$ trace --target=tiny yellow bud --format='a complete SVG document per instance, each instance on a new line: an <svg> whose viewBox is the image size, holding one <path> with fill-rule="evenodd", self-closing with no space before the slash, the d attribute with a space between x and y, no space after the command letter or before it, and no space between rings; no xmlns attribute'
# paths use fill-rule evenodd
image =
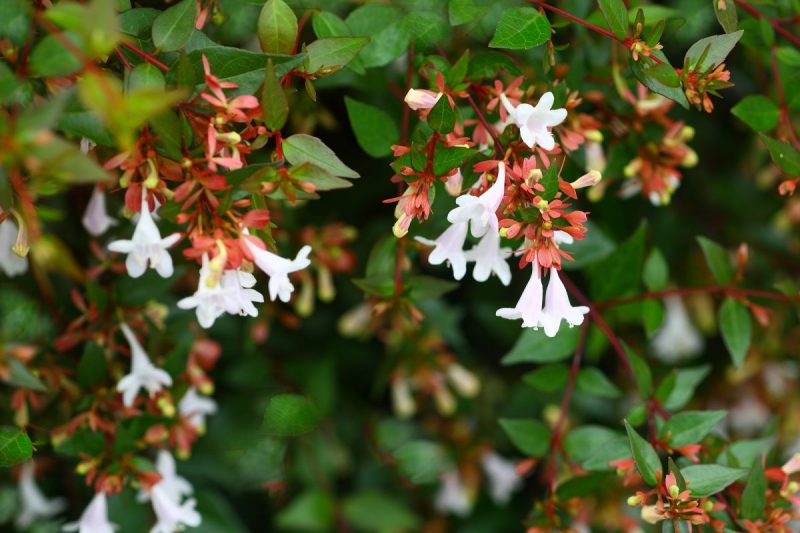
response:
<svg viewBox="0 0 800 533"><path fill-rule="evenodd" d="M499 235L504 238L507 237L508 229L508 228L503 227L505 228L501 228L499 232Z"/></svg>
<svg viewBox="0 0 800 533"><path fill-rule="evenodd" d="M695 151L690 149L684 158L681 164L685 168L690 168L695 166L698 162L698 156Z"/></svg>
<svg viewBox="0 0 800 533"><path fill-rule="evenodd" d="M704 504L704 506L703 506L705 511L708 512L712 511L714 504L711 500L707 500Z"/></svg>
<svg viewBox="0 0 800 533"><path fill-rule="evenodd" d="M793 481L788 484L787 489L791 494L798 492L799 489L800 491L800 484L797 483L799 482Z"/></svg>
<svg viewBox="0 0 800 533"><path fill-rule="evenodd" d="M601 131L597 130L589 130L584 133L585 137L588 141L598 143L602 142L604 137Z"/></svg>
<svg viewBox="0 0 800 533"><path fill-rule="evenodd" d="M673 485L669 487L668 491L670 495L674 498L678 496L680 493L680 489L677 485Z"/></svg>
<svg viewBox="0 0 800 533"><path fill-rule="evenodd" d="M627 500L627 504L631 507L635 507L639 505L642 501L642 497L638 495L633 495L635 496L630 496Z"/></svg>
<svg viewBox="0 0 800 533"><path fill-rule="evenodd" d="M693 127L689 126L684 126L681 131L680 134L680 138L684 141L689 141L693 138L695 134L695 130Z"/></svg>

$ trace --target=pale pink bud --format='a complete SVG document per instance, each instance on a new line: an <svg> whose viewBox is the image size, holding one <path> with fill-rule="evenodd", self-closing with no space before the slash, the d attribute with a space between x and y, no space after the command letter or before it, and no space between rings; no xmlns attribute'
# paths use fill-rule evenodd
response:
<svg viewBox="0 0 800 533"><path fill-rule="evenodd" d="M437 102L443 93L434 93L433 91L421 89L412 89L409 90L404 99L405 103L414 111L431 109Z"/></svg>

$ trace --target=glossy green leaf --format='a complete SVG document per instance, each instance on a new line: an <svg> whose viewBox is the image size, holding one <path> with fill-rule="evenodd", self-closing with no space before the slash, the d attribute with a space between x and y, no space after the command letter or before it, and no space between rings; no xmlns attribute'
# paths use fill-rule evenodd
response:
<svg viewBox="0 0 800 533"><path fill-rule="evenodd" d="M292 54L298 31L298 21L292 9L282 0L268 0L262 8L257 21L257 33L262 51L274 54Z"/></svg>
<svg viewBox="0 0 800 533"><path fill-rule="evenodd" d="M681 472L693 497L706 497L717 493L723 490L733 483L747 475L749 469L737 468L732 468L714 464L700 464L696 465L692 465L682 468Z"/></svg>
<svg viewBox="0 0 800 533"><path fill-rule="evenodd" d="M667 263L662 253L655 247L648 256L644 264L643 280L647 288L651 291L662 291L666 286L668 279L669 272Z"/></svg>
<svg viewBox="0 0 800 533"><path fill-rule="evenodd" d="M518 49L529 49L543 44L549 40L551 35L551 28L547 17L532 7L519 7L505 10L498 22L494 36L488 45L493 48Z"/></svg>
<svg viewBox="0 0 800 533"><path fill-rule="evenodd" d="M194 30L194 25L197 14L197 2L193 0L183 0L177 4L167 9L158 16L153 23L152 30L152 36L153 42L157 48L163 51L172 51L180 49L188 43Z"/></svg>
<svg viewBox="0 0 800 533"><path fill-rule="evenodd" d="M621 39L627 38L628 30L628 12L625 3L621 0L598 0L599 7L609 27L616 36Z"/></svg>
<svg viewBox="0 0 800 533"><path fill-rule="evenodd" d="M656 486L661 480L663 473L663 466L654 448L648 441L641 437L626 419L625 425L632 454L636 464L637 469L645 482L651 486Z"/></svg>
<svg viewBox="0 0 800 533"><path fill-rule="evenodd" d="M592 281L591 290L594 300L607 300L639 289L643 265L644 253L644 242L646 231L646 224L641 224L631 237L605 258L589 266L587 270Z"/></svg>
<svg viewBox="0 0 800 533"><path fill-rule="evenodd" d="M697 444L709 433L713 430L726 415L726 411L720 410L712 410L710 411L688 411L674 415L663 426L660 433L661 437L674 448L685 446L691 444Z"/></svg>
<svg viewBox="0 0 800 533"><path fill-rule="evenodd" d="M765 143L773 161L778 167L790 176L796 176L800 175L800 150L799 150L788 144L766 136L760 133L761 140Z"/></svg>
<svg viewBox="0 0 800 533"><path fill-rule="evenodd" d="M722 27L726 33L731 33L737 31L738 19L737 7L734 0L715 0L712 2L716 17Z"/></svg>
<svg viewBox="0 0 800 533"><path fill-rule="evenodd" d="M360 102L349 97L344 97L349 120L359 146L372 157L379 158L391 154L391 146L399 141L399 131L392 117L384 111L374 106Z"/></svg>
<svg viewBox="0 0 800 533"><path fill-rule="evenodd" d="M715 242L702 236L698 236L697 241L701 247L707 263L716 281L722 286L726 285L732 280L735 273L729 254L724 248Z"/></svg>
<svg viewBox="0 0 800 533"><path fill-rule="evenodd" d="M732 113L757 132L764 132L773 129L778 123L780 116L780 110L777 105L770 99L762 95L749 95L737 103L731 110Z"/></svg>
<svg viewBox="0 0 800 533"><path fill-rule="evenodd" d="M294 394L279 394L271 398L268 403L264 414L263 427L266 433L270 435L283 437L300 435L312 431L317 425L319 421L319 415L317 409L308 398Z"/></svg>
<svg viewBox="0 0 800 533"><path fill-rule="evenodd" d="M336 72L353 60L369 41L367 37L331 37L317 40L307 46L308 62L305 68L306 72L321 74Z"/></svg>
<svg viewBox="0 0 800 533"><path fill-rule="evenodd" d="M522 376L522 380L525 384L543 392L556 392L563 389L567 385L569 372L566 366L562 364L548 365L527 373Z"/></svg>
<svg viewBox="0 0 800 533"><path fill-rule="evenodd" d="M719 317L720 332L724 342L731 356L732 361L737 368L741 367L751 343L752 329L750 316L748 311L743 304L730 297L725 299L720 308Z"/></svg>
<svg viewBox="0 0 800 533"><path fill-rule="evenodd" d="M261 104L265 126L272 131L278 131L284 126L288 118L289 110L289 106L287 96L276 75L274 65L270 58L265 69L264 80L261 96Z"/></svg>
<svg viewBox="0 0 800 533"><path fill-rule="evenodd" d="M397 448L392 454L397 462L398 470L412 482L418 484L428 484L437 482L441 474L453 467L445 451L440 444L428 441L416 440L404 444Z"/></svg>
<svg viewBox="0 0 800 533"><path fill-rule="evenodd" d="M542 422L536 420L520 419L500 419L499 423L514 445L518 449L523 453L532 457L538 457L544 455L549 448L550 444L551 432Z"/></svg>
<svg viewBox="0 0 800 533"><path fill-rule="evenodd" d="M618 398L622 394L619 388L598 369L593 367L588 367L580 370L577 379L576 385L578 390L594 396L605 398Z"/></svg>
<svg viewBox="0 0 800 533"><path fill-rule="evenodd" d="M342 511L349 524L361 531L387 532L392 531L410 531L417 530L420 526L420 518L395 495L371 490L366 490L350 495L343 500Z"/></svg>
<svg viewBox="0 0 800 533"><path fill-rule="evenodd" d="M726 58L736 45L743 34L743 30L739 30L734 32L706 37L693 44L686 53L684 63L688 63L689 67L694 70L704 71L714 68L725 61Z"/></svg>
<svg viewBox="0 0 800 533"><path fill-rule="evenodd" d="M753 462L747 480L745 488L742 494L741 513L743 517L749 520L756 520L762 517L766 507L767 482L761 456L759 456Z"/></svg>
<svg viewBox="0 0 800 533"><path fill-rule="evenodd" d="M9 467L27 460L31 458L33 453L32 442L26 433L18 428L7 426L0 426L0 467Z"/></svg>
<svg viewBox="0 0 800 533"><path fill-rule="evenodd" d="M333 175L352 179L360 177L358 173L348 167L318 138L305 134L295 134L283 140L284 157L293 165L300 165L307 162L317 166Z"/></svg>
<svg viewBox="0 0 800 533"><path fill-rule="evenodd" d="M557 336L553 338L547 337L542 329L524 328L522 332L514 346L502 359L502 365L509 365L523 363L543 363L560 361L573 355L576 349L580 330L579 328L562 328Z"/></svg>

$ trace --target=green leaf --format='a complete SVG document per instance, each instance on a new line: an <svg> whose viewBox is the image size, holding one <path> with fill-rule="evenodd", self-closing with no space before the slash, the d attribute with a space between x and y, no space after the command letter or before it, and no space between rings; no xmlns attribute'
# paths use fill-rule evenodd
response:
<svg viewBox="0 0 800 533"><path fill-rule="evenodd" d="M718 455L717 463L727 466L740 467L752 464L756 459L769 454L776 441L774 437L769 438L745 440L738 441L732 444Z"/></svg>
<svg viewBox="0 0 800 533"><path fill-rule="evenodd" d="M365 67L380 67L388 64L406 52L410 43L411 35L407 18L399 7L374 3L369 3L352 11L347 18L346 22L354 36L370 37L370 41L361 52L359 57Z"/></svg>
<svg viewBox="0 0 800 533"><path fill-rule="evenodd" d="M588 394L599 397L606 398L617 398L621 396L621 392L619 388L604 375L598 368L588 367L580 370L578 375L576 384L578 389Z"/></svg>
<svg viewBox="0 0 800 533"><path fill-rule="evenodd" d="M452 108L448 98L443 96L437 102L430 111L427 120L428 125L434 130L442 134L446 134L452 131L455 125L456 117L454 109Z"/></svg>
<svg viewBox="0 0 800 533"><path fill-rule="evenodd" d="M348 496L342 503L342 511L349 525L360 531L386 532L395 531L409 531L418 530L420 523L419 517L406 505L394 495L371 490L366 490Z"/></svg>
<svg viewBox="0 0 800 533"><path fill-rule="evenodd" d="M607 300L637 290L640 284L643 262L646 225L642 223L631 237L605 258L587 267L588 273L592 282L591 287L594 300Z"/></svg>
<svg viewBox="0 0 800 533"><path fill-rule="evenodd" d="M556 494L560 501L566 501L575 498L584 497L605 489L615 476L606 473L595 473L587 475L575 476L563 482L559 482Z"/></svg>
<svg viewBox="0 0 800 533"><path fill-rule="evenodd" d="M7 364L10 370L10 374L8 378L8 383L16 387L20 387L42 392L48 391L46 387L39 378L34 375L20 360L14 357L7 357Z"/></svg>
<svg viewBox="0 0 800 533"><path fill-rule="evenodd" d="M625 420L625 426L628 436L630 446L637 469L645 482L651 486L656 486L660 481L663 471L663 467L658 455L652 445L638 434L634 428Z"/></svg>
<svg viewBox="0 0 800 533"><path fill-rule="evenodd" d="M279 394L271 398L268 403L264 414L263 427L268 435L283 437L300 435L312 431L317 425L319 421L318 411L308 398L294 394Z"/></svg>
<svg viewBox="0 0 800 533"><path fill-rule="evenodd" d="M650 54L662 61L660 64L653 61L648 62L642 61L635 61L631 63L631 69L637 79L649 89L670 99L678 103L685 108L689 109L689 103L681 86L680 79L677 73L671 65L665 54L659 50L655 50Z"/></svg>
<svg viewBox="0 0 800 533"><path fill-rule="evenodd" d="M475 54L472 58L469 65L467 77L474 80L494 77L499 70L504 70L509 74L513 76L519 75L520 71L512 58L502 53L493 51L483 51Z"/></svg>
<svg viewBox="0 0 800 533"><path fill-rule="evenodd" d="M335 176L320 168L309 163L305 163L300 165L291 167L289 172L293 179L313 184L315 188L315 192L326 191L352 187L352 182Z"/></svg>
<svg viewBox="0 0 800 533"><path fill-rule="evenodd" d="M314 31L318 38L337 37L352 37L352 32L347 23L333 13L322 11L313 13L312 20ZM364 74L365 71L362 60L357 56L348 63L348 67L360 74Z"/></svg>
<svg viewBox="0 0 800 533"><path fill-rule="evenodd" d="M284 90L279 81L275 73L275 68L270 58L265 69L264 82L261 95L261 103L265 125L270 131L278 131L284 126L288 118L289 108L288 100Z"/></svg>
<svg viewBox="0 0 800 533"><path fill-rule="evenodd" d="M374 106L362 103L349 97L345 97L346 108L350 123L359 145L366 153L375 158L385 157L391 153L391 146L399 141L399 131L393 119L384 111Z"/></svg>
<svg viewBox="0 0 800 533"><path fill-rule="evenodd" d="M502 365L509 365L523 363L543 363L560 361L573 355L577 346L580 328L563 328L555 338L547 337L542 329L525 328L511 350L502 359Z"/></svg>
<svg viewBox="0 0 800 533"><path fill-rule="evenodd" d="M71 50L67 48L53 35L49 34L36 43L32 50L28 59L31 73L35 76L42 77L59 77L68 76L81 70L83 66L81 59L74 54ZM62 32L61 37L73 43L78 49L82 48L82 43L79 37L71 32Z"/></svg>
<svg viewBox="0 0 800 533"><path fill-rule="evenodd" d="M715 242L702 236L698 236L697 240L701 247L707 263L716 281L721 285L727 285L733 279L735 272L728 252L721 246Z"/></svg>
<svg viewBox="0 0 800 533"><path fill-rule="evenodd" d="M727 297L720 308L719 314L720 330L723 340L730 354L735 367L740 368L743 363L751 342L751 322L749 313L744 305L732 298Z"/></svg>
<svg viewBox="0 0 800 533"><path fill-rule="evenodd" d="M623 39L627 37L628 31L628 13L625 4L622 0L598 0L598 4L603 15L607 22L609 27L618 38Z"/></svg>
<svg viewBox="0 0 800 533"><path fill-rule="evenodd" d="M726 467L721 465L712 464L708 465L692 465L682 468L681 472L693 497L706 497L717 493L723 490L736 481L744 477L748 473L748 469Z"/></svg>
<svg viewBox="0 0 800 533"><path fill-rule="evenodd" d="M758 132L763 132L771 130L778 124L780 116L780 110L777 105L770 99L762 95L749 95L738 102L731 110L733 114L744 122L754 130Z"/></svg>
<svg viewBox="0 0 800 533"><path fill-rule="evenodd" d="M779 168L791 176L796 176L800 175L800 151L788 144L771 138L760 133L761 140L765 143L773 161Z"/></svg>
<svg viewBox="0 0 800 533"><path fill-rule="evenodd" d="M562 364L554 364L545 366L534 371L529 372L522 376L522 380L525 384L543 392L554 392L562 390L567 385L569 372L566 366Z"/></svg>
<svg viewBox="0 0 800 533"><path fill-rule="evenodd" d="M551 433L548 427L541 422L536 420L520 419L500 419L499 423L517 449L531 457L536 457L543 456L548 450L550 446Z"/></svg>
<svg viewBox="0 0 800 533"><path fill-rule="evenodd" d="M510 8L503 12L498 22L494 36L490 42L488 47L511 49L529 49L545 43L551 38L551 28L547 17L532 7Z"/></svg>
<svg viewBox="0 0 800 533"><path fill-rule="evenodd" d="M165 89L166 85L164 76L159 68L147 62L143 62L132 69L128 74L126 92L131 92L142 89L148 89L161 90Z"/></svg>
<svg viewBox="0 0 800 533"><path fill-rule="evenodd" d="M194 30L194 25L197 14L197 2L193 0L182 0L181 2L167 9L156 18L152 27L152 36L153 42L157 48L163 51L173 51L181 48L188 43Z"/></svg>
<svg viewBox="0 0 800 533"><path fill-rule="evenodd" d="M428 11L416 10L407 16L410 32L416 48L422 50L426 50L430 49L440 42L444 41L451 33L447 19L443 16L433 11Z"/></svg>
<svg viewBox="0 0 800 533"><path fill-rule="evenodd" d="M710 364L697 367L681 369L677 370L675 376L675 383L668 396L663 402L663 406L669 410L676 410L685 406L693 396L697 387L705 378L709 373L711 369Z"/></svg>
<svg viewBox="0 0 800 533"><path fill-rule="evenodd" d="M412 482L416 484L430 484L436 482L441 474L453 467L442 446L435 442L416 440L402 445L393 452L399 471Z"/></svg>
<svg viewBox="0 0 800 533"><path fill-rule="evenodd" d="M443 176L453 169L460 166L465 160L478 152L474 149L461 146L446 147L437 143L434 153L433 173L437 176Z"/></svg>
<svg viewBox="0 0 800 533"><path fill-rule="evenodd" d="M292 54L299 29L297 19L291 8L282 0L269 0L264 4L257 21L257 33L262 51L275 54Z"/></svg>
<svg viewBox="0 0 800 533"><path fill-rule="evenodd" d="M646 300L641 303L641 313L644 324L646 334L648 338L655 334L663 322L664 316L664 306L660 300Z"/></svg>
<svg viewBox="0 0 800 533"><path fill-rule="evenodd" d="M677 414L671 417L663 426L660 433L662 439L669 443L671 447L675 448L698 443L709 433L714 429L717 425L726 415L726 411L722 410L715 411L689 411Z"/></svg>
<svg viewBox="0 0 800 533"><path fill-rule="evenodd" d="M9 426L0 426L0 467L9 467L32 458L33 449L31 440L25 432L17 428Z"/></svg>
<svg viewBox="0 0 800 533"><path fill-rule="evenodd" d="M605 443L613 440L624 439L623 449L630 457L630 453L627 437L619 432L603 426L595 425L585 425L569 431L564 439L564 446L567 453L572 460L577 463L582 463L593 456L599 449L603 448Z"/></svg>
<svg viewBox="0 0 800 533"><path fill-rule="evenodd" d="M451 25L456 26L474 21L482 17L489 10L490 6L489 0L449 0L448 7L448 14Z"/></svg>
<svg viewBox="0 0 800 533"><path fill-rule="evenodd" d="M746 486L742 494L741 515L748 520L756 520L761 518L766 508L766 500L767 484L761 455L753 461L747 480Z"/></svg>
<svg viewBox="0 0 800 533"><path fill-rule="evenodd" d="M660 291L665 288L668 280L668 266L664 257L658 248L654 248L648 256L644 265L643 280L647 288L651 291Z"/></svg>
<svg viewBox="0 0 800 533"><path fill-rule="evenodd" d="M80 385L85 388L90 388L102 382L106 374L106 361L101 347L96 342L87 342L80 360L77 367L77 380Z"/></svg>
<svg viewBox="0 0 800 533"><path fill-rule="evenodd" d="M24 45L32 26L31 23L31 9L33 4L27 0L4 0L0 9L2 12L2 17L0 17L0 39L7 38L15 45L20 46Z"/></svg>
<svg viewBox="0 0 800 533"><path fill-rule="evenodd" d="M653 391L653 383L651 371L645 360L632 351L627 345L623 345L625 351L632 368L637 386L643 399L649 398Z"/></svg>
<svg viewBox="0 0 800 533"><path fill-rule="evenodd" d="M408 284L410 288L409 294L409 298L414 301L420 301L438 298L449 292L458 288L459 284L453 281L430 276L417 275L409 277Z"/></svg>
<svg viewBox="0 0 800 533"><path fill-rule="evenodd" d="M610 462L622 459L628 459L632 458L631 450L628 437L624 435L619 435L593 444L589 456L583 461L581 466L587 470L592 471L613 471L614 467L609 464Z"/></svg>
<svg viewBox="0 0 800 533"><path fill-rule="evenodd" d="M319 167L333 175L354 179L360 177L358 173L348 167L337 157L333 151L318 138L305 134L295 134L283 140L283 149L284 157L293 165L300 165L307 162Z"/></svg>
<svg viewBox="0 0 800 533"><path fill-rule="evenodd" d="M305 68L306 73L329 74L339 70L353 60L369 41L367 37L331 37L317 40L307 46L308 62Z"/></svg>
<svg viewBox="0 0 800 533"><path fill-rule="evenodd" d="M726 34L737 31L738 19L737 8L734 0L714 0L712 3L716 17Z"/></svg>
<svg viewBox="0 0 800 533"><path fill-rule="evenodd" d="M276 523L281 530L320 531L329 531L334 524L335 508L335 503L329 494L320 490L311 489L305 492L296 498L276 516Z"/></svg>
<svg viewBox="0 0 800 533"><path fill-rule="evenodd" d="M714 35L701 39L692 45L686 53L683 63L688 64L688 69L704 72L709 69L712 69L724 62L726 58L738 42L743 33L743 29L734 32L721 35Z"/></svg>
<svg viewBox="0 0 800 533"><path fill-rule="evenodd" d="M800 50L790 46L782 46L776 48L776 57L780 62L792 67L796 67L800 66Z"/></svg>

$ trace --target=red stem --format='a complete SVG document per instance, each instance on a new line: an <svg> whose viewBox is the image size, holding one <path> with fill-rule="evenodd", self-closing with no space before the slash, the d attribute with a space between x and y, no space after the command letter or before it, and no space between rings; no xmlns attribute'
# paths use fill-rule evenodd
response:
<svg viewBox="0 0 800 533"><path fill-rule="evenodd" d="M467 100L474 111L478 119L492 138L494 143L495 152L497 159L503 159L503 155L505 150L493 126L490 125L473 98L470 94L467 94Z"/></svg>
<svg viewBox="0 0 800 533"><path fill-rule="evenodd" d="M399 298L403 291L403 284L402 269L405 256L405 237L398 239L395 261L395 297ZM413 79L414 45L413 40L409 47L407 56L406 89L403 96L410 90ZM408 137L410 117L410 107L404 103L403 108L402 126L400 144L406 145L408 141ZM398 186L399 193L402 194L403 181L401 180ZM432 145L434 146L439 135L434 135ZM429 158L429 162L432 161L432 152Z"/></svg>
<svg viewBox="0 0 800 533"><path fill-rule="evenodd" d="M671 289L660 291L650 291L640 294L599 302L595 302L594 305L597 309L605 309L624 304L653 299L658 299L672 295L709 294L713 294L720 293L727 296L740 297L746 297L748 296L767 299L784 302L798 301L798 298L793 298L783 294L751 289L741 289L725 287L693 287L691 288L685 288Z"/></svg>
<svg viewBox="0 0 800 533"><path fill-rule="evenodd" d="M591 302L569 278L561 272L561 278L569 293L581 304L589 308L589 316L601 330L607 338L628 375L632 377L634 374L626 353L618 337L597 310L597 306Z"/></svg>
<svg viewBox="0 0 800 533"><path fill-rule="evenodd" d="M580 24L595 32L605 36L627 47L628 47L627 43L623 40L619 38L611 32L605 29L595 25L568 12L539 0L530 0L532 4L536 5L553 12L576 23Z"/></svg>
<svg viewBox="0 0 800 533"><path fill-rule="evenodd" d="M764 16L763 14L743 0L733 0L736 4L752 16L758 19L765 19L773 28L776 32L791 42L796 46L800 47L800 39L781 26L781 24L774 20Z"/></svg>
<svg viewBox="0 0 800 533"><path fill-rule="evenodd" d="M781 113L781 120L788 131L789 136L794 146L800 148L800 143L797 138L792 124L787 103L786 102L779 72L776 54L776 48L774 43L770 51L772 72L777 91Z"/></svg>
<svg viewBox="0 0 800 533"><path fill-rule="evenodd" d="M169 71L169 67L164 64L151 55L135 46L125 42L123 42L122 45L123 46L135 54L141 57L143 60L152 64L164 71Z"/></svg>

